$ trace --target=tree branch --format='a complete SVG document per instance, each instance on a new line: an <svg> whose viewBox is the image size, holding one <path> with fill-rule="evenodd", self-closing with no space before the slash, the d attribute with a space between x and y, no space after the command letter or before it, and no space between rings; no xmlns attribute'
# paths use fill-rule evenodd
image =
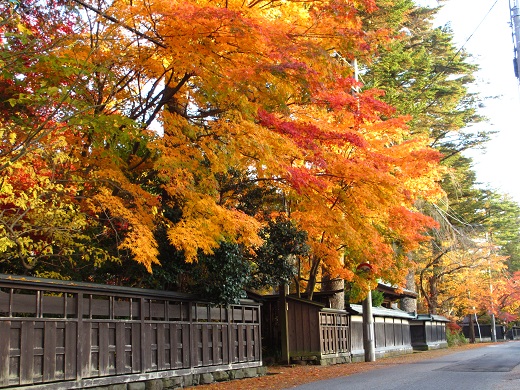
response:
<svg viewBox="0 0 520 390"><path fill-rule="evenodd" d="M147 35L130 26L129 26L115 18L92 6L86 3L81 0L72 0L75 2L92 11L106 19L132 32L141 38L149 41L158 46L163 48L167 48L167 45L154 38L150 37Z"/></svg>

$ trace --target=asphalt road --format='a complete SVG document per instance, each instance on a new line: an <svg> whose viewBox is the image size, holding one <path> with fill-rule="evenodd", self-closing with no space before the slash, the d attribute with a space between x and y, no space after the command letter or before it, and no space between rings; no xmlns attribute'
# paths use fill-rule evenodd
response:
<svg viewBox="0 0 520 390"><path fill-rule="evenodd" d="M510 341L461 352L434 359L421 361L414 363L398 365L344 377L315 382L291 388L301 390L405 390L411 389L430 390L520 390L520 341ZM384 359L380 361L384 367Z"/></svg>

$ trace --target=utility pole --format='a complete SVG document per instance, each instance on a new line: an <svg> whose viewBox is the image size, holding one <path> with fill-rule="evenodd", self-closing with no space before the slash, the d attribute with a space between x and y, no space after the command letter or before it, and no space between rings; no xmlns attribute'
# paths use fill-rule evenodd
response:
<svg viewBox="0 0 520 390"><path fill-rule="evenodd" d="M515 76L520 79L520 60L519 56L520 50L520 9L519 5L518 0L513 0L513 7L510 0L510 17L513 30L514 57L514 64Z"/></svg>
<svg viewBox="0 0 520 390"><path fill-rule="evenodd" d="M496 330L496 325L495 316L493 312L491 314L491 340L492 342L496 342L497 341Z"/></svg>
<svg viewBox="0 0 520 390"><path fill-rule="evenodd" d="M363 302L363 342L365 358L365 362L375 362L375 351L374 328L374 322L372 312L372 296L370 288L366 298Z"/></svg>
<svg viewBox="0 0 520 390"><path fill-rule="evenodd" d="M371 362L375 361L375 340L374 321L372 313L372 297L370 284L367 296L363 302L362 306L363 310L362 316L363 322L363 343L365 358L365 362ZM356 270L371 274L372 270L372 266L367 262L359 264Z"/></svg>

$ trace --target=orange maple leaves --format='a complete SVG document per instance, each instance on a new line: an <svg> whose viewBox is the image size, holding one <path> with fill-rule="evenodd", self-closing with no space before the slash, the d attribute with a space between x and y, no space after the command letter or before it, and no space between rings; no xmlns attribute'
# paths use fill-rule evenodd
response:
<svg viewBox="0 0 520 390"><path fill-rule="evenodd" d="M395 277L396 254L392 247L397 242L408 250L424 238L420 233L433 222L413 209L416 198L437 196L438 154L427 147L428 140L408 134L405 118L394 117L392 108L376 100L381 91L355 92L358 88L349 59L368 57L386 37L386 31L364 32L358 10L372 11L375 1L152 1L113 1L94 12L85 9L90 21L78 27L74 50L64 50L61 60L74 61L84 67L77 75L74 94L66 93L67 108L79 114L69 123L73 137L65 150L79 160L78 174L88 198L79 202L86 213L103 214L128 222L118 246L149 269L157 262L158 248L154 233L157 223L165 225L170 243L185 254L187 261L195 261L199 253L211 254L224 240L252 247L261 244L257 234L266 215L249 215L238 209L237 201L221 202L218 178L232 168L248 174L244 181L270 184L286 204L284 211L307 233L312 251L308 268L317 270L322 263L331 275L352 278L352 266L370 259L377 271L375 277ZM167 215L170 208L179 213L175 219ZM143 129L155 127L158 131L154 136Z"/></svg>

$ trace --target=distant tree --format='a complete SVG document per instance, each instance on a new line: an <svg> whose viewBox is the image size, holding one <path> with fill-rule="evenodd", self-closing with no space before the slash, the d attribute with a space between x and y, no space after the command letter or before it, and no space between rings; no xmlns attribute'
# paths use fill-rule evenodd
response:
<svg viewBox="0 0 520 390"><path fill-rule="evenodd" d="M431 146L442 152L444 161L465 150L481 146L489 139L491 131L480 131L474 132L471 126L483 120L477 113L479 98L476 94L469 92L468 87L474 80L474 73L478 70L477 66L471 63L469 54L462 49L456 49L453 38L453 33L449 27L433 27L432 21L439 8L416 7L411 0L402 0L389 3L389 8L382 8L381 13L394 15L392 26L398 37L379 50L379 54L364 70L362 78L367 88L378 88L384 91L382 99L392 105L400 113L411 117L409 124L412 134L424 134L431 138Z"/></svg>
<svg viewBox="0 0 520 390"><path fill-rule="evenodd" d="M386 2L375 14L376 18L388 20L388 25L399 38L391 41L379 50L379 55L362 70L361 77L367 87L379 88L385 92L382 99L394 106L399 113L409 115L411 119L409 123L411 134L423 134L429 137L431 146L442 153L442 163L445 169L440 183L445 195L433 203L421 201L415 204L422 212L437 220L437 226L429 231L430 241L421 250L411 254L418 274L418 289L430 312L451 311L450 301L461 297L453 289L453 296L449 295L448 280L456 279L462 275L473 275L477 279L482 267L486 266L484 252L482 242L486 240L493 249L497 263L503 262L508 247L514 249L514 233L508 235L510 242L502 241L500 245L492 240L489 233L491 219L485 210L490 207L490 192L479 188L472 166L472 160L460 154L469 149L482 147L493 133L473 126L484 120L477 112L479 97L469 92L467 87L474 81L473 74L478 68L471 63L468 53L455 47L451 30L447 27L433 28L432 21L438 9L431 9L415 6L411 1L404 0L395 2ZM504 225L504 234L509 230Z"/></svg>
<svg viewBox="0 0 520 390"><path fill-rule="evenodd" d="M488 190L484 191L485 201L483 213L485 218L483 222L484 228L488 235L488 239L497 245L499 254L507 257L507 263L509 272L513 273L520 270L520 206L508 196L497 193L493 191Z"/></svg>

